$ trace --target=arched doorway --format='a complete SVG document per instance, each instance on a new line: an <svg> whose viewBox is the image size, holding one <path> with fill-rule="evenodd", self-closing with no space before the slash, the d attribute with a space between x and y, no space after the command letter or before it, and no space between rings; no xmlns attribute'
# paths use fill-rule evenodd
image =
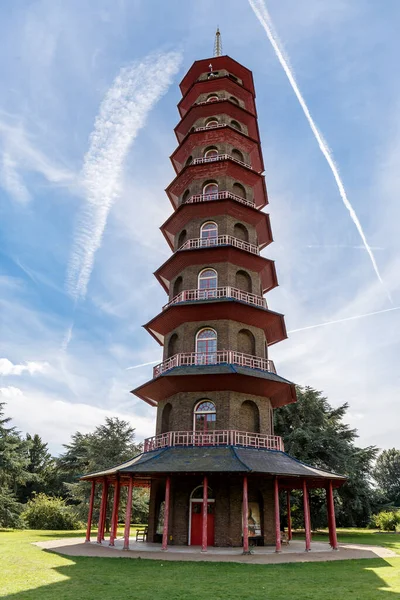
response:
<svg viewBox="0 0 400 600"><path fill-rule="evenodd" d="M203 519L202 515L203 495L203 486L199 485L193 490L190 497L189 518L189 528L188 545L202 545L202 527ZM215 513L215 501L212 489L208 486L207 519L207 546L214 546Z"/></svg>

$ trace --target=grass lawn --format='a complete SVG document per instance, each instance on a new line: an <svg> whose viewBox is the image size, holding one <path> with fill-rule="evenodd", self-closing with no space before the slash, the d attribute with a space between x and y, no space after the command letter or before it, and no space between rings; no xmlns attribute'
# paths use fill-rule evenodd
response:
<svg viewBox="0 0 400 600"><path fill-rule="evenodd" d="M80 535L80 532L24 531L20 532L0 531L0 597L25 600L106 600L110 599L161 600L276 600L287 599L296 600L331 599L389 600L400 599L400 535L380 534L355 529L339 531L339 541L344 542L384 545L399 553L399 558L385 559L368 559L306 564L259 565L216 563L165 562L161 561L115 558L64 557L32 546L31 542L35 541ZM323 534L317 534L314 539L322 540L327 539Z"/></svg>

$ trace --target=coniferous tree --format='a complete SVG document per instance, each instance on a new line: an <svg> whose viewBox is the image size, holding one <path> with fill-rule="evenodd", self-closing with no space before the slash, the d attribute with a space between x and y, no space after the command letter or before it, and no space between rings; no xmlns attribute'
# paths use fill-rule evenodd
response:
<svg viewBox="0 0 400 600"><path fill-rule="evenodd" d="M382 451L378 458L373 472L373 476L388 501L396 506L400 507L400 450L394 448Z"/></svg>

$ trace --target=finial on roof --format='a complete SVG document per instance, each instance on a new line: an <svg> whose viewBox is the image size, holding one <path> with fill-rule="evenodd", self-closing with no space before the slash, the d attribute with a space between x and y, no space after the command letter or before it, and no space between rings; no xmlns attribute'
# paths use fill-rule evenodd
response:
<svg viewBox="0 0 400 600"><path fill-rule="evenodd" d="M215 34L214 53L214 57L222 56L222 45L221 36L218 26Z"/></svg>

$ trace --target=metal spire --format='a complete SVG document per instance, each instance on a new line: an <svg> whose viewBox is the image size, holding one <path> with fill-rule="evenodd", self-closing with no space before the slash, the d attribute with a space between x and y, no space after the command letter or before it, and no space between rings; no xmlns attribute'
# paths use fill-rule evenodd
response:
<svg viewBox="0 0 400 600"><path fill-rule="evenodd" d="M221 36L218 26L215 34L214 53L214 57L222 56L222 45Z"/></svg>

